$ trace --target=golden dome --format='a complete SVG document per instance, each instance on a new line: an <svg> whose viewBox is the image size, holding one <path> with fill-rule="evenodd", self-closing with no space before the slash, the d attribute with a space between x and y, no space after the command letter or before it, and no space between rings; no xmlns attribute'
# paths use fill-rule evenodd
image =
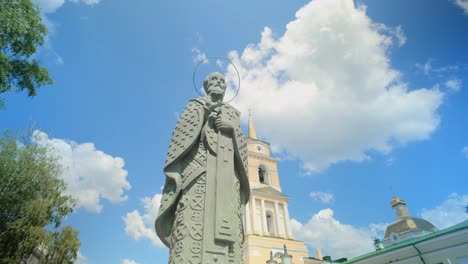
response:
<svg viewBox="0 0 468 264"><path fill-rule="evenodd" d="M404 217L398 219L392 223L388 225L385 234L384 240L389 239L391 234L395 234L399 236L406 233L412 232L416 235L424 233L429 233L437 231L437 228L433 224L426 220L420 218L412 217Z"/></svg>

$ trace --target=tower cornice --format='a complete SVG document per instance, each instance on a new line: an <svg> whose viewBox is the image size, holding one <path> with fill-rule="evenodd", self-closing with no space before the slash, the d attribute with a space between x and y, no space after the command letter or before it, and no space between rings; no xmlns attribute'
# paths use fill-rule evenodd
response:
<svg viewBox="0 0 468 264"><path fill-rule="evenodd" d="M267 161L276 162L278 161L278 159L264 154L257 153L252 151L248 151L248 155L250 155L259 159L262 159Z"/></svg>

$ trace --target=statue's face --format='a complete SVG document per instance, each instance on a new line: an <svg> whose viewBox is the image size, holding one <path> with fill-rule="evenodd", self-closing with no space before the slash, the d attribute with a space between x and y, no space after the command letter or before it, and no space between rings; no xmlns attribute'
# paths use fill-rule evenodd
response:
<svg viewBox="0 0 468 264"><path fill-rule="evenodd" d="M208 81L207 86L207 93L210 94L211 92L220 93L224 94L225 89L226 91L226 86L225 79L223 75L219 73L215 73L208 75L207 80Z"/></svg>

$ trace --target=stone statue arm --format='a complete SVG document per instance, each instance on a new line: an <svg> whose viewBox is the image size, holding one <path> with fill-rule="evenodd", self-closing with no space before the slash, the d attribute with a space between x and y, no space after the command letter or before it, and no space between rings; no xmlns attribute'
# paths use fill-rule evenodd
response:
<svg viewBox="0 0 468 264"><path fill-rule="evenodd" d="M198 141L203 124L205 112L202 99L194 99L189 102L180 116L177 125L173 132L167 156L164 172L166 179L161 201L161 206L159 209L158 216L155 223L155 227L157 234L161 240L166 246L170 247L170 238L175 209L177 202L177 198L181 190L181 173L182 167L180 161L185 155Z"/></svg>

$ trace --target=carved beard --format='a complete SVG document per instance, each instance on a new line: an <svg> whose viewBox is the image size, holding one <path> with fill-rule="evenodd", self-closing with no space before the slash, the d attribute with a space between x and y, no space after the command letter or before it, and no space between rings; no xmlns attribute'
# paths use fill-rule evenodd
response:
<svg viewBox="0 0 468 264"><path fill-rule="evenodd" d="M223 94L224 94L225 90L226 87L220 84L219 85L215 84L211 84L210 86L209 84L207 91L208 91L208 95L214 92L214 93Z"/></svg>
<svg viewBox="0 0 468 264"><path fill-rule="evenodd" d="M208 88L208 93L206 105L210 110L212 110L217 107L221 104L224 96L224 89L223 91L221 87L218 87L213 85Z"/></svg>

